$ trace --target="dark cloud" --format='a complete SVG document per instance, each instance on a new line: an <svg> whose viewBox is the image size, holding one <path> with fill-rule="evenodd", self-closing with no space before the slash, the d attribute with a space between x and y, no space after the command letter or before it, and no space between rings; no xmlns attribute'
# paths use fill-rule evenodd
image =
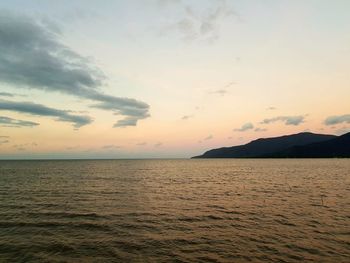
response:
<svg viewBox="0 0 350 263"><path fill-rule="evenodd" d="M75 115L70 113L70 111L65 111L47 107L43 105L30 102L16 102L4 100L0 100L0 110L12 111L17 112L29 114L39 116L43 116L54 117L57 121L68 122L73 123L75 128L79 128L80 127L88 124L92 122L92 119L88 116Z"/></svg>
<svg viewBox="0 0 350 263"><path fill-rule="evenodd" d="M137 125L137 121L140 119L136 117L127 117L123 119L118 121L118 122L113 125L113 127L120 127L135 126Z"/></svg>
<svg viewBox="0 0 350 263"><path fill-rule="evenodd" d="M350 123L350 114L344 114L346 115L331 116L325 119L324 124L328 126L333 125L334 125L342 123Z"/></svg>
<svg viewBox="0 0 350 263"><path fill-rule="evenodd" d="M17 15L10 13L0 12L0 82L7 83L16 87L27 88L33 88L53 92L58 92L97 102L93 107L111 111L115 114L124 116L126 120L121 120L116 123L115 127L128 126L136 125L137 121L149 117L149 105L143 102L134 99L111 96L103 93L99 88L102 86L106 78L101 71L92 65L90 61L61 43L62 35L58 27L46 21L38 21L22 15Z"/></svg>
<svg viewBox="0 0 350 263"><path fill-rule="evenodd" d="M0 96L5 97L13 97L15 96L11 93L5 92L0 92Z"/></svg>
<svg viewBox="0 0 350 263"><path fill-rule="evenodd" d="M32 127L37 126L40 124L35 122L20 120L11 118L3 116L0 116L0 126L7 127L14 127L18 128L23 127Z"/></svg>
<svg viewBox="0 0 350 263"><path fill-rule="evenodd" d="M260 128L258 127L253 131L258 132L263 132L268 130L264 128Z"/></svg>
<svg viewBox="0 0 350 263"><path fill-rule="evenodd" d="M305 116L299 115L301 116L280 116L272 118L265 119L261 122L259 123L264 124L268 124L280 121L285 123L285 125L292 125L297 126L305 121Z"/></svg>
<svg viewBox="0 0 350 263"><path fill-rule="evenodd" d="M14 93L4 92L0 92L0 97L14 97L18 96L22 97L26 97L26 95Z"/></svg>
<svg viewBox="0 0 350 263"><path fill-rule="evenodd" d="M236 129L233 130L235 131L242 132L250 130L254 128L254 125L251 123L247 123L243 125L241 126L243 127Z"/></svg>

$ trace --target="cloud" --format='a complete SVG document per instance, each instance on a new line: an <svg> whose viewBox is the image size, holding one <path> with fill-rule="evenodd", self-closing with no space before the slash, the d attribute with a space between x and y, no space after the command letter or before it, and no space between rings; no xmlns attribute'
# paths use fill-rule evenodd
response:
<svg viewBox="0 0 350 263"><path fill-rule="evenodd" d="M4 144L9 143L9 140L7 139L0 139L0 145Z"/></svg>
<svg viewBox="0 0 350 263"><path fill-rule="evenodd" d="M18 128L23 127L32 127L37 126L40 124L35 122L20 120L11 118L3 116L0 116L0 126L7 127L14 127Z"/></svg>
<svg viewBox="0 0 350 263"><path fill-rule="evenodd" d="M222 96L227 95L225 94L229 93L228 89L232 86L238 83L235 83L237 82L232 81L228 83L220 89L208 92L211 94L218 94Z"/></svg>
<svg viewBox="0 0 350 263"><path fill-rule="evenodd" d="M155 144L154 143L154 147L160 147L164 144L160 142L159 142Z"/></svg>
<svg viewBox="0 0 350 263"><path fill-rule="evenodd" d="M105 145L101 148L104 149L112 150L115 149L120 149L121 147L122 146L114 145Z"/></svg>
<svg viewBox="0 0 350 263"><path fill-rule="evenodd" d="M237 82L232 81L230 82L224 86L224 88L228 88L238 83L235 83Z"/></svg>
<svg viewBox="0 0 350 263"><path fill-rule="evenodd" d="M256 127L254 131L257 132L263 132L268 130L264 128L261 128L257 127L257 129Z"/></svg>
<svg viewBox="0 0 350 263"><path fill-rule="evenodd" d="M185 120L187 120L194 117L193 115L185 115L180 119Z"/></svg>
<svg viewBox="0 0 350 263"><path fill-rule="evenodd" d="M4 92L0 92L0 96L5 97L13 97L14 95L12 93Z"/></svg>
<svg viewBox="0 0 350 263"><path fill-rule="evenodd" d="M140 119L136 117L127 117L124 119L120 120L112 126L114 127L117 128L115 127L119 127L136 126L137 125L137 121Z"/></svg>
<svg viewBox="0 0 350 263"><path fill-rule="evenodd" d="M210 140L214 138L212 137L214 136L210 135L206 137L202 140Z"/></svg>
<svg viewBox="0 0 350 263"><path fill-rule="evenodd" d="M4 92L0 92L0 97L16 97L14 96L26 97L26 95L19 94L15 93Z"/></svg>
<svg viewBox="0 0 350 263"><path fill-rule="evenodd" d="M267 108L265 109L267 110L276 110L278 108L271 106Z"/></svg>
<svg viewBox="0 0 350 263"><path fill-rule="evenodd" d="M328 126L333 125L339 124L342 123L350 123L350 114L344 114L346 115L331 116L325 119L324 124Z"/></svg>
<svg viewBox="0 0 350 263"><path fill-rule="evenodd" d="M75 128L79 128L92 122L91 117L87 116L77 115L71 114L70 111L60 110L48 107L43 105L30 102L16 102L4 100L0 100L0 110L12 111L17 112L29 114L39 116L43 116L54 117L57 121L66 122L71 122Z"/></svg>
<svg viewBox="0 0 350 263"><path fill-rule="evenodd" d="M140 146L146 146L148 144L145 142L140 142L142 143L138 143L135 145Z"/></svg>
<svg viewBox="0 0 350 263"><path fill-rule="evenodd" d="M243 127L236 129L234 129L234 131L243 132L254 128L254 125L251 123L245 123L245 124L241 126Z"/></svg>
<svg viewBox="0 0 350 263"><path fill-rule="evenodd" d="M110 111L118 115L122 115L125 119L119 120L114 127L131 126L135 126L138 120L149 117L149 105L141 101L130 98L117 97L105 94L100 89L106 79L103 73L97 68L86 58L81 56L61 42L62 34L59 28L51 22L41 20L39 21L23 15L17 15L8 12L0 11L0 82L6 83L19 88L31 88L38 89L50 92L58 92L78 97L79 98L96 102L92 107L98 108Z"/></svg>
<svg viewBox="0 0 350 263"><path fill-rule="evenodd" d="M232 81L230 82L223 87L223 88L212 91L209 91L209 94L217 94L223 96L227 94L228 92L229 94L228 88L229 88L234 85L237 84L236 82Z"/></svg>
<svg viewBox="0 0 350 263"><path fill-rule="evenodd" d="M220 90L211 91L210 94L218 94L222 96L223 96L229 92L225 89L218 89Z"/></svg>
<svg viewBox="0 0 350 263"><path fill-rule="evenodd" d="M299 116L280 116L272 118L265 119L261 122L259 123L264 124L268 124L276 122L281 121L285 123L285 125L292 125L297 126L305 121L305 116L301 116L301 115Z"/></svg>
<svg viewBox="0 0 350 263"><path fill-rule="evenodd" d="M184 12L184 16L176 22L166 27L161 30L161 35L167 34L168 32L177 31L181 35L182 39L187 40L202 40L212 42L216 40L220 37L220 25L224 19L230 16L238 16L228 4L226 0L219 1L214 1L210 2L215 4L209 8L205 8L204 12L199 12L191 7L192 6L182 4L181 1L170 1L172 2L181 4L182 11ZM169 1L163 1L166 2L171 2Z"/></svg>

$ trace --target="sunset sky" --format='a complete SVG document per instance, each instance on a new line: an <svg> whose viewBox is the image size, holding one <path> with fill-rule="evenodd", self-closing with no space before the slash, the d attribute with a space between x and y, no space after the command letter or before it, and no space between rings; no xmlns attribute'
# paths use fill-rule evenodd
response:
<svg viewBox="0 0 350 263"><path fill-rule="evenodd" d="M0 158L159 158L188 157L199 154L211 148L243 144L253 139L307 131L319 133L342 134L350 130L350 0L340 0L143 0L111 1L63 0L59 1L37 0L2 0L0 4Z"/></svg>

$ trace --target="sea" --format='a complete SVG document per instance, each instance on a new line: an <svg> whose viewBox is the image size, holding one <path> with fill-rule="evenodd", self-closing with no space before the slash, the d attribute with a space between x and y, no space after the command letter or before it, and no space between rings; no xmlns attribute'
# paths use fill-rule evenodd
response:
<svg viewBox="0 0 350 263"><path fill-rule="evenodd" d="M350 159L203 159L185 160L84 160L0 161L0 262L350 262Z"/></svg>

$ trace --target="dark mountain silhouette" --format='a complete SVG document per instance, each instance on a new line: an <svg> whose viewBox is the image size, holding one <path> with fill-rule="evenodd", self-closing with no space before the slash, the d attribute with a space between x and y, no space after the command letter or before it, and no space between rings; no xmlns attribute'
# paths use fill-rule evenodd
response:
<svg viewBox="0 0 350 263"><path fill-rule="evenodd" d="M292 147L280 152L269 154L263 157L278 158L330 158L334 157L345 158L350 158L350 132L348 133L330 140L325 141L301 146L296 146Z"/></svg>
<svg viewBox="0 0 350 263"><path fill-rule="evenodd" d="M247 144L243 145L230 147L226 147L210 150L201 155L192 158L249 158L272 157L278 157L279 155L287 157L292 156L296 150L299 154L300 149L295 149L292 147L302 146L329 141L340 137L332 135L317 134L306 132L296 134L270 138L264 138L255 140Z"/></svg>

